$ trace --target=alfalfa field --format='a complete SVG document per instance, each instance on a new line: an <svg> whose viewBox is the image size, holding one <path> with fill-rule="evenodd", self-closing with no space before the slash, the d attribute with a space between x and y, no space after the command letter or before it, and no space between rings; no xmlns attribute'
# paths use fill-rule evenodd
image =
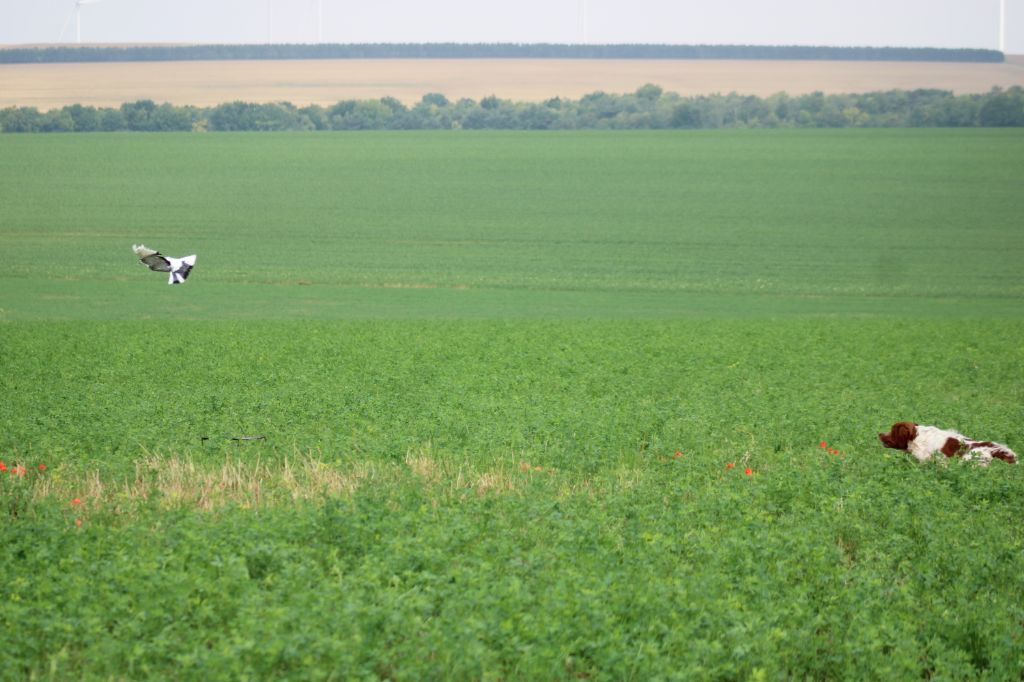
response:
<svg viewBox="0 0 1024 682"><path fill-rule="evenodd" d="M1024 673L1024 480L1019 465L918 464L881 447L876 434L898 419L938 424L1024 451L1024 193L1024 135L1011 129L799 131L0 135L0 573L2 580L0 678L332 679L905 679L911 677L1017 679ZM176 287L138 263L129 247L140 242L174 256L199 255L189 281Z"/></svg>

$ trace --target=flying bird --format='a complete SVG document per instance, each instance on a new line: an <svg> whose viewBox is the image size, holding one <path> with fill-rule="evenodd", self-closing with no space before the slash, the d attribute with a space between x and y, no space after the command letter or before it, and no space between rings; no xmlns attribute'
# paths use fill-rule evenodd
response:
<svg viewBox="0 0 1024 682"><path fill-rule="evenodd" d="M191 255L180 258L167 257L156 251L148 248L143 245L133 245L133 250L140 259L142 263L154 271L161 272L169 272L168 284L177 284L184 283L196 261L196 255Z"/></svg>

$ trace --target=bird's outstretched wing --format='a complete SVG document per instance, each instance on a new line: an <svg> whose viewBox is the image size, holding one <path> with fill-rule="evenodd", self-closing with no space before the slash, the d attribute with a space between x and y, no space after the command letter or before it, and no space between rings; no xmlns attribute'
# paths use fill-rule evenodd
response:
<svg viewBox="0 0 1024 682"><path fill-rule="evenodd" d="M196 255L192 255L177 259L170 259L171 264L169 280L169 284L179 284L184 282L188 276L195 263Z"/></svg>
<svg viewBox="0 0 1024 682"><path fill-rule="evenodd" d="M140 259L142 263L154 271L167 272L171 271L171 264L168 259L157 251L148 248L143 245L133 245L133 250Z"/></svg>
<svg viewBox="0 0 1024 682"><path fill-rule="evenodd" d="M168 260L160 254L155 254L141 259L142 263L148 266L153 271L167 272L171 270L171 266Z"/></svg>

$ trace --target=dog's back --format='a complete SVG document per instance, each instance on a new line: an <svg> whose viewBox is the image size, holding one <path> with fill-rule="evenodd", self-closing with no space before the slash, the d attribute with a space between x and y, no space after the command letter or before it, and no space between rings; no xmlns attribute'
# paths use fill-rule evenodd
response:
<svg viewBox="0 0 1024 682"><path fill-rule="evenodd" d="M912 422L898 422L891 427L890 432L879 434L879 438L886 447L907 451L919 461L926 461L938 452L948 457L962 457L986 466L993 459L999 459L1011 464L1017 464L1017 456L1009 447L1003 444L990 441L979 441L969 438L958 432L927 425L919 425Z"/></svg>

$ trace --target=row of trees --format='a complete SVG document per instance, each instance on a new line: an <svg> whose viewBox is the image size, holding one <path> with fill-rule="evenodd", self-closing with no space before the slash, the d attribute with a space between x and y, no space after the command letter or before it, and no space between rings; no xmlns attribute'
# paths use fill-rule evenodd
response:
<svg viewBox="0 0 1024 682"><path fill-rule="evenodd" d="M981 49L869 47L617 44L605 45L573 44L512 44L410 43L406 44L309 44L219 45L62 46L0 49L0 63L202 60L300 59L472 58L599 59L770 59L1003 62L1003 52Z"/></svg>
<svg viewBox="0 0 1024 682"><path fill-rule="evenodd" d="M894 91L828 95L819 92L795 97L781 93L764 98L734 94L684 97L648 83L631 94L618 95L595 91L577 100L554 98L541 103L515 102L491 96L479 100L463 99L453 102L442 94L427 94L411 108L391 96L374 100L346 100L327 107L313 105L299 108L289 103L261 103L233 102L210 107L177 106L144 100L109 109L77 104L45 112L28 107L12 107L0 110L0 132L180 131L263 131L404 129L624 129L775 127L963 127L1024 126L1024 89L1015 86L1005 90L996 88L984 94L958 96L943 90Z"/></svg>

